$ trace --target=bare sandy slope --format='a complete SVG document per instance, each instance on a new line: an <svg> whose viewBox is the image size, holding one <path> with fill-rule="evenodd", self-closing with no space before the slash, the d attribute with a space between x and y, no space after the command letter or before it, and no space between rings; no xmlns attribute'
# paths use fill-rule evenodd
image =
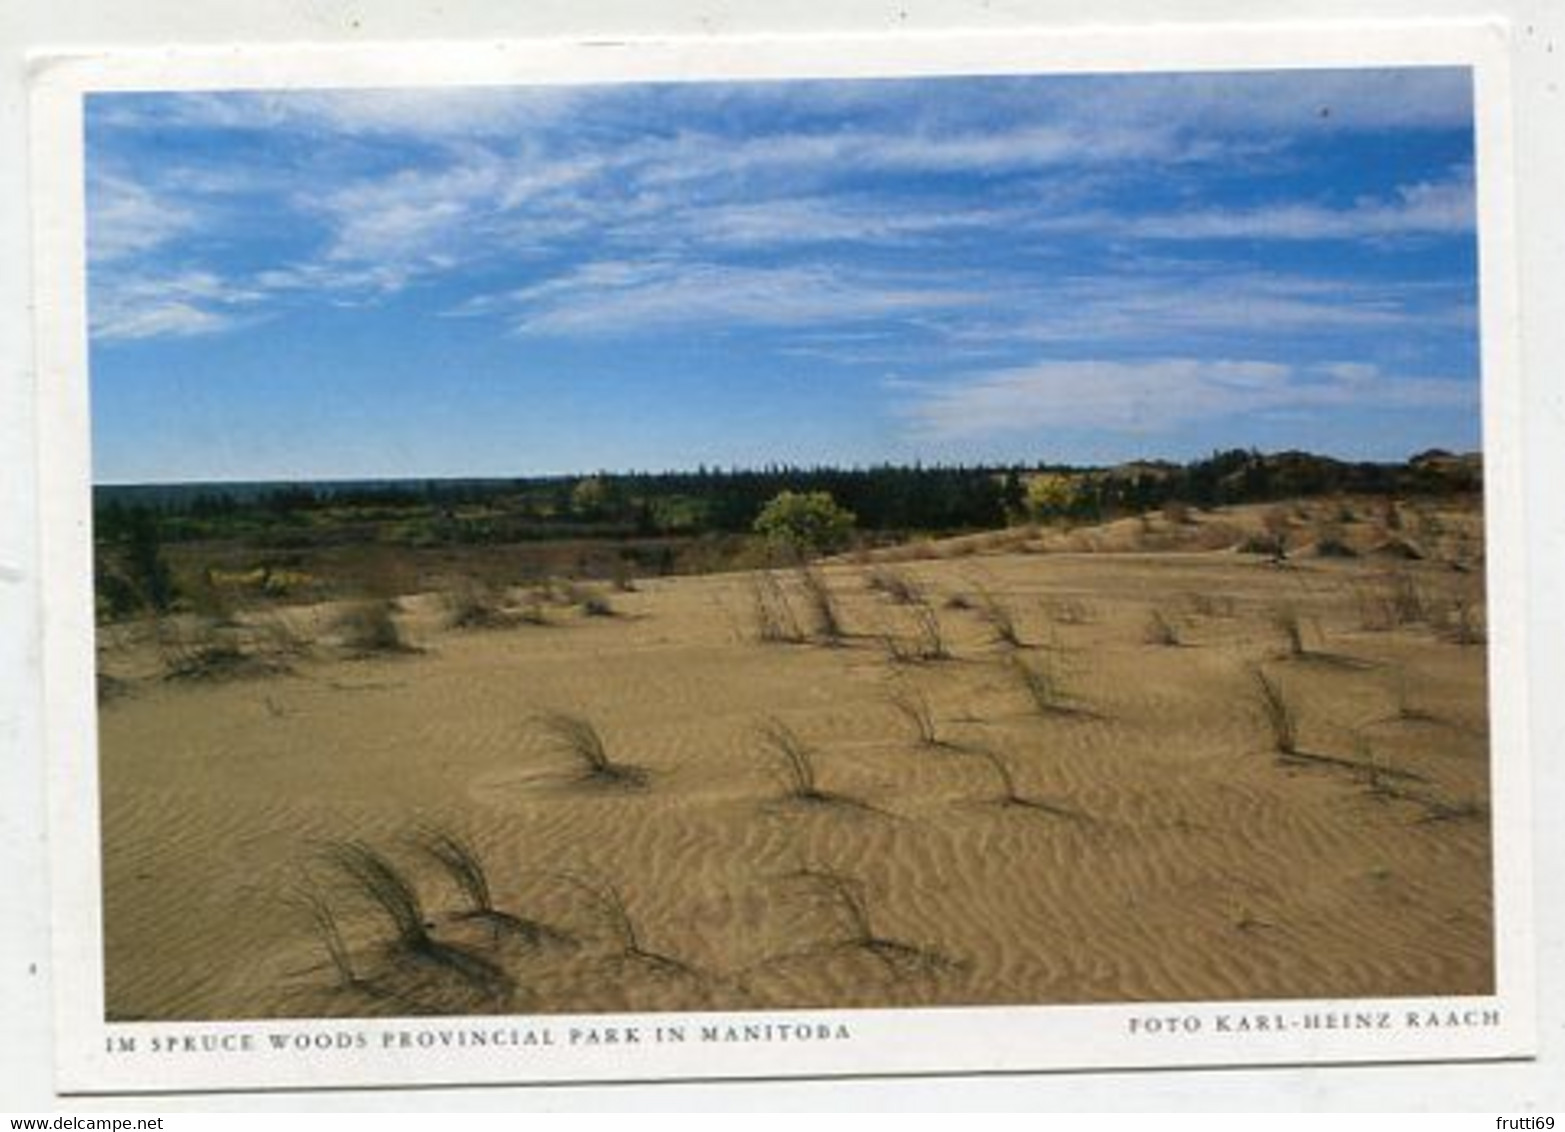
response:
<svg viewBox="0 0 1565 1132"><path fill-rule="evenodd" d="M613 598L613 617L551 607L546 625L449 630L434 599L406 599L398 621L424 651L348 659L323 646L287 659L287 671L157 679L151 646L105 637L103 668L123 681L100 715L108 1005L111 1019L195 1019L497 1010L575 1011L835 1005L1037 1003L1484 993L1493 989L1484 649L1465 611L1479 581L1429 563L1316 559L1277 568L1249 555L1001 553L897 565L936 617L951 659L895 661L883 637L915 652L917 607L873 587L872 565L825 567L847 634L840 643L759 643L748 575L657 580ZM348 841L382 852L418 889L429 940L404 940L341 866ZM646 770L645 785L591 779L538 718L548 711L574 713L595 724L610 760ZM460 888L415 838L434 829L456 835L482 857L496 914L475 916ZM771 720L807 746L820 797L788 798L783 758L759 733ZM1255 664L1280 690L1299 727L1295 754L1279 753L1264 713ZM779 576L800 627L811 626L797 577ZM929 708L935 743L892 700ZM1020 647L996 639L994 620L1013 616ZM1418 605L1383 619L1411 583ZM1289 642L1289 610L1297 614L1304 652ZM1040 707L1023 671L1049 682ZM330 961L334 925L346 964Z"/></svg>

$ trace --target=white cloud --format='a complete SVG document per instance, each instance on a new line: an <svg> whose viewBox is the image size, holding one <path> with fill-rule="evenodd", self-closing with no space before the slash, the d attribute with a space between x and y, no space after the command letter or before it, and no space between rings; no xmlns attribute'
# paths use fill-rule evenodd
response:
<svg viewBox="0 0 1565 1132"><path fill-rule="evenodd" d="M280 295L313 292L332 304L375 302L424 278L557 255L641 265L638 277L598 284L590 262L554 290L476 297L454 313L505 315L530 332L563 334L720 320L781 325L920 311L966 310L1011 285L998 280L903 281L842 268L724 264L728 256L832 244L899 249L990 232L1046 250L1060 234L1120 240L1372 240L1473 230L1471 171L1339 207L1290 200L1263 207L1138 215L1136 209L1091 210L1083 199L1103 177L1112 188L1176 162L1219 160L1281 145L1300 130L1300 114L1343 128L1458 123L1466 93L1461 71L1249 76L1155 76L1054 86L1016 80L969 86L974 105L953 105L901 83L906 101L879 101L886 84L820 83L797 87L799 97L756 86L323 91L94 97L93 121L100 130L250 129L293 132L312 146L299 168L255 169L245 178L226 165L134 167L94 178L91 214L94 263L136 262L140 275L174 274L181 263L213 263L207 250L176 258L191 236L224 237L268 208L289 249L234 289ZM1405 323L1408 310L1394 298L1354 302L1272 288L1239 293L1211 286L1176 292L1131 280L1122 294L1021 280L998 300L991 324L1014 341L1145 334L1148 328L1216 333L1238 325L1276 329L1393 327ZM847 189L843 174L955 172L1039 175L1007 179L1005 196L943 200L934 191L879 197L867 188ZM765 121L779 105L798 112L790 129L726 134L709 129L659 133L647 124L722 120ZM134 292L129 274L94 287L123 293L104 326L158 326L121 317L174 299ZM192 312L165 320L174 332L212 332L237 300L182 299ZM837 102L853 111L851 128L827 128ZM992 327L955 326L958 338Z"/></svg>
<svg viewBox="0 0 1565 1132"><path fill-rule="evenodd" d="M172 207L147 187L126 176L99 173L91 178L88 185L88 249L93 263L106 263L149 252L166 244L194 226L197 220L189 208Z"/></svg>
<svg viewBox="0 0 1565 1132"><path fill-rule="evenodd" d="M901 409L919 436L937 440L967 439L1044 429L1092 429L1130 433L1166 433L1190 422L1245 413L1322 409L1432 408L1470 405L1476 396L1474 385L1452 379L1392 377L1361 364L1303 367L1250 360L1177 358L1129 361L1065 360L976 374L946 383L921 383Z"/></svg>
<svg viewBox="0 0 1565 1132"><path fill-rule="evenodd" d="M93 121L117 129L167 130L172 128L242 130L295 129L311 133L361 137L390 136L440 142L508 136L554 122L565 116L589 88L562 86L514 86L506 87L470 87L303 90L162 94L155 97L97 96Z"/></svg>
<svg viewBox="0 0 1565 1132"><path fill-rule="evenodd" d="M1376 333L1398 329L1467 326L1473 317L1470 301L1448 288L1432 288L1402 281L1370 282L1252 271L1196 270L1192 265L1151 263L1130 270L1055 281L1045 290L1025 294L1009 288L1017 307L1010 315L952 329L951 336L959 340L986 338L1015 342L1082 343L1141 342L1172 336L1233 337L1275 339L1320 333Z"/></svg>
<svg viewBox="0 0 1565 1132"><path fill-rule="evenodd" d="M211 334L232 328L251 316L246 312L264 297L261 291L234 285L209 272L191 271L164 275L127 275L113 272L94 281L89 303L91 337L99 341L128 340L168 337L190 337Z"/></svg>
<svg viewBox="0 0 1565 1132"><path fill-rule="evenodd" d="M1475 198L1471 177L1465 175L1444 181L1403 186L1391 199L1364 198L1343 209L1310 204L1281 204L1241 210L1199 210L1165 215L1117 217L1114 224L1125 235L1167 240L1248 239L1293 240L1357 240L1422 235L1453 235L1472 231L1476 223Z"/></svg>
<svg viewBox="0 0 1565 1132"><path fill-rule="evenodd" d="M673 260L595 262L544 283L504 296L519 331L540 335L598 335L632 333L695 325L806 326L908 316L929 310L971 306L984 298L973 291L880 273L850 272L827 266L757 267Z"/></svg>

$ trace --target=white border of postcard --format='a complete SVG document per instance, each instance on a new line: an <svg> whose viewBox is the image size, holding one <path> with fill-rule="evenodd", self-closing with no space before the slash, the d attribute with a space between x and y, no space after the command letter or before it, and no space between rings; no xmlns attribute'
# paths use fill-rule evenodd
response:
<svg viewBox="0 0 1565 1132"><path fill-rule="evenodd" d="M58 1089L66 1094L259 1088L715 1079L1515 1058L1535 1053L1525 658L1524 524L1508 31L1502 22L1248 26L918 35L438 43L393 47L271 47L81 54L35 60L32 92L41 514L43 530L45 727L49 762ZM1469 65L1474 74L1480 231L1484 440L1488 533L1496 994L1482 998L1141 1004L955 1009L166 1024L104 1022L90 519L90 465L85 298L82 103L95 91L553 84L675 80L1377 67L1397 65Z"/></svg>

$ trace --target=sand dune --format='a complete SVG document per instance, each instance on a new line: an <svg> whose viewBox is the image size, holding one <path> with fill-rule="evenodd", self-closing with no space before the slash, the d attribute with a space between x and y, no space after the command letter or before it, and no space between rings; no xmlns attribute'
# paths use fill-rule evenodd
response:
<svg viewBox="0 0 1565 1132"><path fill-rule="evenodd" d="M1428 562L1301 558L1283 568L1227 551L1104 554L1003 546L896 565L935 619L951 659L900 663L884 639L915 640L922 615L874 586L874 564L835 563L822 568L846 630L840 642L759 643L750 575L656 579L613 597L611 617L550 606L546 624L451 630L435 597L403 599L397 623L420 651L349 658L326 644L330 610L290 611L296 636L320 635L266 669L161 680L155 644L131 631L104 634L102 669L124 689L101 712L107 1006L111 1019L191 1019L504 1010L577 1011L1479 994L1493 990L1484 650L1475 631L1431 610L1481 607L1479 578ZM378 850L417 885L428 941L411 946L325 857L350 840ZM645 770L644 785L595 780L539 721L545 712L573 713L595 726L609 759ZM496 913L478 916L455 880L414 840L431 829L453 832L481 857ZM784 761L760 731L780 721L806 749L821 798L790 797ZM1281 688L1299 729L1295 752L1278 751L1256 692L1255 665ZM1382 628L1376 596L1410 584L1426 609ZM802 628L810 624L798 579L778 582ZM988 602L1012 617L1020 647L998 640ZM340 935L347 971L333 966L321 909ZM1028 691L1024 670L1049 681L1047 704ZM923 736L906 703L925 705L934 736Z"/></svg>

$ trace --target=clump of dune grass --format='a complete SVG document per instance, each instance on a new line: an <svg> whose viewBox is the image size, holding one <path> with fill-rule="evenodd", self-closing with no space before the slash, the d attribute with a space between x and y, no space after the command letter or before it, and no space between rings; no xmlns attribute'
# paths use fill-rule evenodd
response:
<svg viewBox="0 0 1565 1132"><path fill-rule="evenodd" d="M1258 665L1250 667L1250 673L1261 714L1270 733L1274 749L1280 754L1293 755L1298 753L1298 720L1296 711L1281 685Z"/></svg>
<svg viewBox="0 0 1565 1132"><path fill-rule="evenodd" d="M865 583L872 591L884 594L895 603L906 605L922 602L922 593L918 586L905 574L890 567L880 566L870 571Z"/></svg>
<svg viewBox="0 0 1565 1132"><path fill-rule="evenodd" d="M927 604L919 603L912 607L920 658L929 661L949 660L951 656L938 615Z"/></svg>
<svg viewBox="0 0 1565 1132"><path fill-rule="evenodd" d="M914 664L920 662L921 658L915 643L892 632L881 634L881 640L889 660L895 664Z"/></svg>
<svg viewBox="0 0 1565 1132"><path fill-rule="evenodd" d="M1089 606L1080 599L1072 597L1056 597L1046 601L1043 607L1047 616L1054 624L1071 626L1084 625L1091 622L1093 615Z"/></svg>
<svg viewBox="0 0 1565 1132"><path fill-rule="evenodd" d="M427 829L420 832L415 839L417 846L440 866L457 886L469 905L467 915L492 916L496 914L487 872L478 853L469 841L448 830L440 829Z"/></svg>
<svg viewBox="0 0 1565 1132"><path fill-rule="evenodd" d="M1288 656L1298 658L1304 656L1307 650L1304 639L1302 621L1296 608L1290 605L1280 605L1272 609L1269 616L1272 626L1283 636Z"/></svg>
<svg viewBox="0 0 1565 1132"><path fill-rule="evenodd" d="M338 611L332 622L332 628L343 647L359 655L404 653L414 651L405 638L393 616L393 606L390 600L373 599L349 603Z"/></svg>
<svg viewBox="0 0 1565 1132"><path fill-rule="evenodd" d="M217 682L282 674L290 671L289 657L302 650L297 648L267 647L266 640L258 640L235 623L200 618L181 627L161 622L154 625L153 631L163 665L163 678L176 681Z"/></svg>
<svg viewBox="0 0 1565 1132"><path fill-rule="evenodd" d="M364 842L350 839L327 843L321 850L321 858L363 900L389 922L394 932L390 950L392 959L407 959L430 963L479 991L487 1000L507 1002L515 984L498 965L470 951L436 941L430 934L430 926L418 893L410 878L389 859ZM325 937L340 975L353 972L334 921L316 920L318 933L330 924Z"/></svg>
<svg viewBox="0 0 1565 1132"><path fill-rule="evenodd" d="M971 752L985 762L993 773L999 789L995 801L998 805L1027 809L1062 817L1076 818L1080 816L1074 811L1023 795L1020 791L1008 761L996 751L982 746L974 746Z"/></svg>
<svg viewBox="0 0 1565 1132"><path fill-rule="evenodd" d="M539 714L535 721L555 749L573 758L582 768L584 780L594 783L634 788L644 786L648 780L648 772L639 766L613 761L609 756L603 740L596 727L587 718L560 711L550 711Z"/></svg>
<svg viewBox="0 0 1565 1132"><path fill-rule="evenodd" d="M564 939L564 934L543 924L499 909L495 905L487 869L478 851L470 841L450 830L431 826L420 830L412 839L415 846L441 868L462 895L468 905L459 918L481 920L490 924L498 934L501 929L509 929L530 943Z"/></svg>
<svg viewBox="0 0 1565 1132"><path fill-rule="evenodd" d="M1014 655L1009 661L1008 668L1017 685L1024 694L1031 709L1041 715L1075 715L1079 710L1071 704L1058 674L1057 667L1046 655L1030 661Z"/></svg>
<svg viewBox="0 0 1565 1132"><path fill-rule="evenodd" d="M494 627L500 619L499 604L492 591L477 581L469 579L442 594L441 599L445 612L445 624L448 629L473 629Z"/></svg>
<svg viewBox="0 0 1565 1132"><path fill-rule="evenodd" d="M327 902L315 891L306 887L295 894L294 903L307 914L332 967L337 973L339 986L343 988L358 986L361 981L353 964L350 952L343 938L335 913Z"/></svg>
<svg viewBox="0 0 1565 1132"><path fill-rule="evenodd" d="M670 973L694 976L700 973L690 964L652 949L645 944L636 922L631 915L624 895L618 886L606 878L586 875L573 871L556 871L543 874L586 896L607 926L622 957L638 961L655 969Z"/></svg>
<svg viewBox="0 0 1565 1132"><path fill-rule="evenodd" d="M1374 748L1369 738L1361 732L1355 732L1353 736L1354 759L1362 766L1364 781L1370 793L1382 797L1397 797L1398 793L1393 781L1397 774L1388 757L1383 759Z"/></svg>
<svg viewBox="0 0 1565 1132"><path fill-rule="evenodd" d="M1323 534L1316 537L1314 552L1317 557L1350 559L1358 557L1357 551L1339 534Z"/></svg>
<svg viewBox="0 0 1565 1132"><path fill-rule="evenodd" d="M164 678L173 681L214 682L258 673L265 670L256 658L249 657L234 639L217 639L198 644L184 645L164 650Z"/></svg>
<svg viewBox="0 0 1565 1132"><path fill-rule="evenodd" d="M753 620L757 640L763 643L802 643L804 636L788 596L775 575L769 571L759 571L748 576Z"/></svg>
<svg viewBox="0 0 1565 1132"><path fill-rule="evenodd" d="M940 738L933 712L927 698L920 689L911 685L901 685L893 689L889 697L890 704L905 721L911 725L920 744L925 747L938 748L948 745Z"/></svg>
<svg viewBox="0 0 1565 1132"><path fill-rule="evenodd" d="M790 874L790 879L803 886L803 892L810 898L807 907L813 918L825 919L825 939L804 949L802 954L847 950L861 951L877 960L891 978L898 979L951 969L960 965L934 949L906 943L883 936L875 930L861 881L834 870L822 868L804 868Z"/></svg>
<svg viewBox="0 0 1565 1132"><path fill-rule="evenodd" d="M580 602L580 610L584 616L593 617L611 617L615 615L616 611L611 601L607 595L599 593L590 593Z"/></svg>
<svg viewBox="0 0 1565 1132"><path fill-rule="evenodd" d="M354 840L328 842L321 850L322 859L337 871L363 899L390 922L396 943L411 952L428 952L434 950L420 896L411 880L391 861L366 843Z"/></svg>
<svg viewBox="0 0 1565 1132"><path fill-rule="evenodd" d="M883 639L889 657L896 663L919 663L948 660L952 657L938 617L930 607L921 602L909 607L914 623L914 634L910 637L902 637L894 633L886 634Z"/></svg>
<svg viewBox="0 0 1565 1132"><path fill-rule="evenodd" d="M1383 632L1428 621L1429 609L1422 592L1414 579L1406 571L1396 570L1385 575L1373 586L1356 588L1355 592L1361 629Z"/></svg>
<svg viewBox="0 0 1565 1132"><path fill-rule="evenodd" d="M787 797L792 800L810 803L830 802L835 796L820 789L817 783L812 751L787 724L774 717L763 721L756 729L757 736L770 754L784 784Z"/></svg>
<svg viewBox="0 0 1565 1132"><path fill-rule="evenodd" d="M1144 626L1144 639L1149 644L1165 647L1179 647L1182 643L1178 629L1174 622L1158 608L1150 610Z"/></svg>
<svg viewBox="0 0 1565 1132"><path fill-rule="evenodd" d="M827 645L839 645L846 638L846 632L835 597L823 573L812 567L802 567L797 574L813 624L812 628L814 637Z"/></svg>
<svg viewBox="0 0 1565 1132"><path fill-rule="evenodd" d="M537 626L543 626L549 623L542 596L534 589L527 589L514 613L515 619L520 623Z"/></svg>
<svg viewBox="0 0 1565 1132"><path fill-rule="evenodd" d="M997 642L1015 648L1026 647L1020 636L1013 612L1009 607L987 589L979 588L977 611L982 619L990 628Z"/></svg>

